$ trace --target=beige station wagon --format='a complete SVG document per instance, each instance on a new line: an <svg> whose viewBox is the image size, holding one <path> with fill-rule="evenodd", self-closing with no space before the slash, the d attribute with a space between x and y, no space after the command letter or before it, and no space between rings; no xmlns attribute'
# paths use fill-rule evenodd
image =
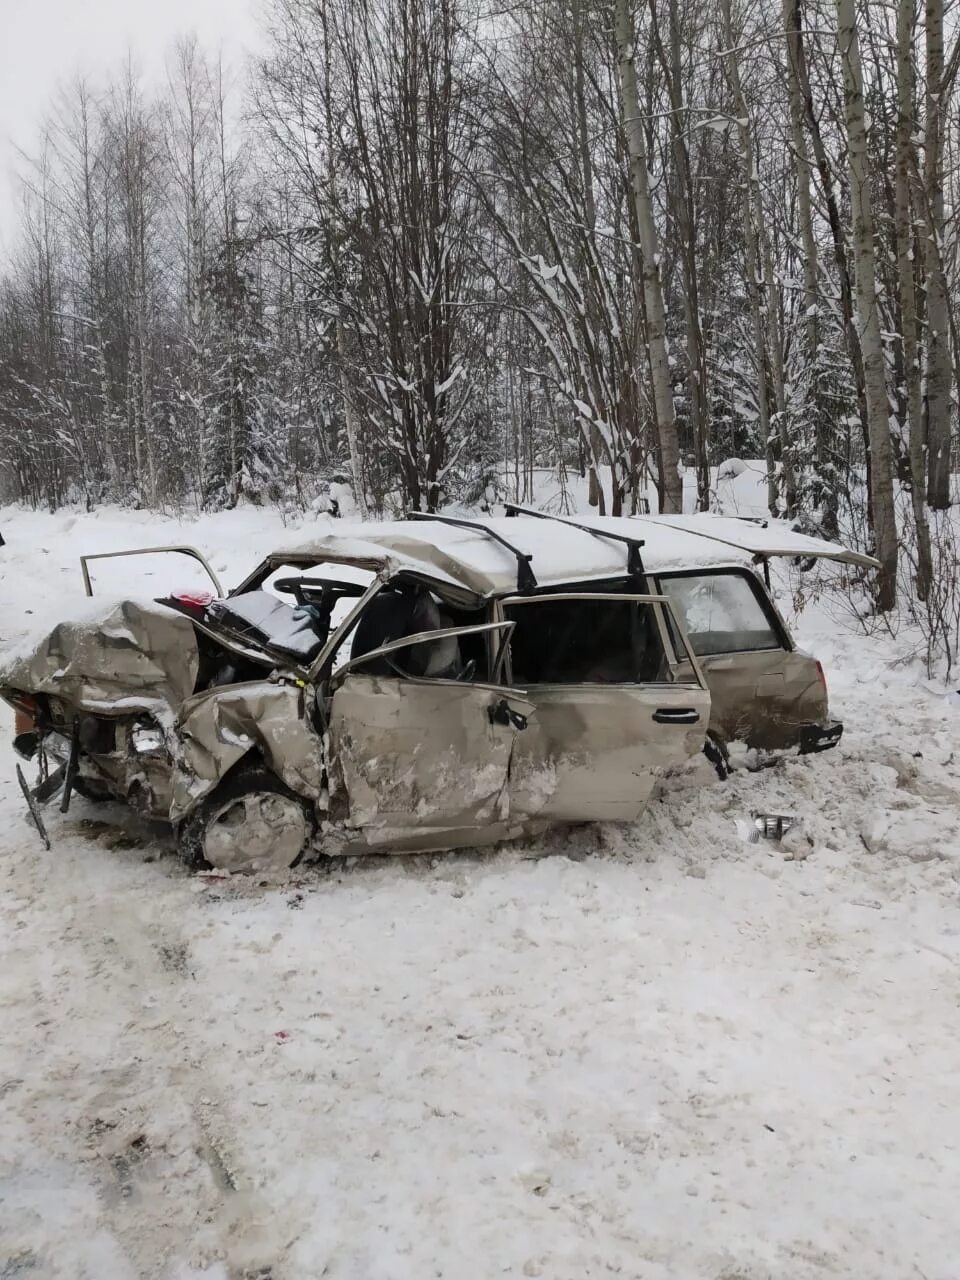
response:
<svg viewBox="0 0 960 1280"><path fill-rule="evenodd" d="M63 810L73 795L120 800L174 825L180 850L192 866L244 872L291 866L306 856L451 849L542 832L552 824L634 819L641 813L659 775L706 750L722 775L731 741L765 749L821 750L836 745L842 727L830 718L820 664L798 650L759 575L771 556L827 558L869 568L874 560L838 546L755 522L721 517L566 518L515 507L508 517L476 519L437 516L343 527L267 557L228 595L209 570L215 592L89 604L87 614L61 623L37 645L0 660L0 693L17 711L20 756L38 761L40 777L32 788L19 776L35 821L46 839L40 807L59 793ZM88 594L92 592L89 556L82 564ZM149 548L185 552L209 567L192 548Z"/></svg>

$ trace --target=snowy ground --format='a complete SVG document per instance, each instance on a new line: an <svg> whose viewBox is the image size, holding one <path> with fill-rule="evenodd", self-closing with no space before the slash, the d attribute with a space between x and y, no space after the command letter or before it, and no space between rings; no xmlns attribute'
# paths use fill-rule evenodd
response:
<svg viewBox="0 0 960 1280"><path fill-rule="evenodd" d="M78 800L65 819L50 815L54 849L46 855L24 821L7 741L10 717L0 710L0 1270L2 1280L316 1280L482 1280L502 1276L573 1280L610 1275L648 1280L804 1280L828 1276L957 1280L960 1251L960 1053L955 1032L960 980L959 884L960 709L886 645L811 613L799 621L799 636L824 659L846 734L839 751L705 788L672 788L636 826L595 828L482 854L339 865L273 886L190 877L177 864L163 835ZM257 556L257 541L301 536L267 513L232 513L185 526L127 513L53 517L0 511L0 646L80 596L77 554L113 545L185 539L205 547L230 581ZM812 845L806 859L739 840L735 823L753 808L800 815Z"/></svg>

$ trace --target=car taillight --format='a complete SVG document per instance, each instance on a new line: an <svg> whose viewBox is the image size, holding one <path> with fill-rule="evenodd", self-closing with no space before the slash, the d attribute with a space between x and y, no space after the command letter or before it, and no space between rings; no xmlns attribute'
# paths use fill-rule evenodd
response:
<svg viewBox="0 0 960 1280"><path fill-rule="evenodd" d="M825 696L827 695L827 684L824 670L820 661L816 661L816 668L822 689Z"/></svg>

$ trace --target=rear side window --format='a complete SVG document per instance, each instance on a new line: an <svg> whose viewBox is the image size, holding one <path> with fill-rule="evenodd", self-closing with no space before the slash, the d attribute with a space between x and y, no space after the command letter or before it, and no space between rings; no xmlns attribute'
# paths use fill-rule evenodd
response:
<svg viewBox="0 0 960 1280"><path fill-rule="evenodd" d="M781 639L759 595L759 586L748 576L738 573L713 573L659 578L660 591L669 598L685 623L694 653L699 656L745 651L782 648Z"/></svg>
<svg viewBox="0 0 960 1280"><path fill-rule="evenodd" d="M517 685L603 683L626 684L666 681L667 667L654 612L649 605L630 601L581 599L545 601L533 600L505 607L505 617L516 624L510 642L513 679Z"/></svg>

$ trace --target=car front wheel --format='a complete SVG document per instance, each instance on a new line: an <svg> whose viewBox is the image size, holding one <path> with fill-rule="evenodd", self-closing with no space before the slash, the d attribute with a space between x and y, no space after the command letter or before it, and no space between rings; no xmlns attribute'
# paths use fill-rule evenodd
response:
<svg viewBox="0 0 960 1280"><path fill-rule="evenodd" d="M236 775L222 783L181 825L177 839L181 855L193 869L213 869L236 873L276 872L292 867L301 859L313 834L314 824L308 804L266 770L256 770Z"/></svg>

